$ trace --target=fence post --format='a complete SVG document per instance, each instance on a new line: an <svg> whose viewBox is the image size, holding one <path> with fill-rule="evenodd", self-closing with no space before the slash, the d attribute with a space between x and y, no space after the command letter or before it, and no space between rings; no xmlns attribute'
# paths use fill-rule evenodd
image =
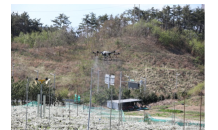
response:
<svg viewBox="0 0 218 130"><path fill-rule="evenodd" d="M27 76L27 80L26 91L26 130L27 128L27 117L28 105L28 78Z"/></svg>
<svg viewBox="0 0 218 130"><path fill-rule="evenodd" d="M38 103L37 108L37 116L39 116L39 111L40 99L40 94L38 94L37 97L37 105Z"/></svg>
<svg viewBox="0 0 218 130"><path fill-rule="evenodd" d="M45 118L45 114L46 102L46 95L43 95L43 115Z"/></svg>

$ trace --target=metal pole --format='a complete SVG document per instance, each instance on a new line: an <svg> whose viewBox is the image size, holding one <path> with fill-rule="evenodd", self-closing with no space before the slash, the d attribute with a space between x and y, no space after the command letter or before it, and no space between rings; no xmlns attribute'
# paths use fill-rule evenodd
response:
<svg viewBox="0 0 218 130"><path fill-rule="evenodd" d="M199 94L201 95L200 106L200 130L201 130L201 111L202 99L202 92Z"/></svg>
<svg viewBox="0 0 218 130"><path fill-rule="evenodd" d="M38 105L37 108L37 114L39 117L39 111L40 99L38 100L39 97L37 96ZM38 73L39 71L38 70L34 70L36 73L37 71L37 80L38 78ZM38 81L36 81L37 83L38 85ZM41 98L41 97L40 96L40 98Z"/></svg>
<svg viewBox="0 0 218 130"><path fill-rule="evenodd" d="M55 83L55 73L54 76L54 96L55 94L55 88L56 90Z"/></svg>
<svg viewBox="0 0 218 130"><path fill-rule="evenodd" d="M40 112L40 116L42 119L42 82L41 84L40 97L41 108Z"/></svg>
<svg viewBox="0 0 218 130"><path fill-rule="evenodd" d="M69 97L69 121L70 119L70 95Z"/></svg>
<svg viewBox="0 0 218 130"><path fill-rule="evenodd" d="M119 124L120 126L121 114L121 106L120 102L121 98L121 82L122 72L120 72L120 82L119 95Z"/></svg>
<svg viewBox="0 0 218 130"><path fill-rule="evenodd" d="M88 124L87 130L89 130L90 114L91 104L92 92L92 72L93 68L91 68L91 79L90 92L90 100L89 111Z"/></svg>
<svg viewBox="0 0 218 130"><path fill-rule="evenodd" d="M174 120L174 126L175 124L175 91L174 94L174 112L173 116Z"/></svg>
<svg viewBox="0 0 218 130"><path fill-rule="evenodd" d="M122 119L123 119L122 116L122 111L123 113L122 106L122 86L121 88L122 84L121 85L122 82L122 72L121 70L120 81L120 91L121 91L120 95L121 103L121 111L122 109L121 113L121 125L123 120Z"/></svg>
<svg viewBox="0 0 218 130"><path fill-rule="evenodd" d="M146 84L146 79L145 77L144 88L144 96L145 96Z"/></svg>
<svg viewBox="0 0 218 130"><path fill-rule="evenodd" d="M184 97L184 125L183 130L185 130L185 94Z"/></svg>
<svg viewBox="0 0 218 130"><path fill-rule="evenodd" d="M50 86L49 89L49 125L50 123L50 98L51 100L50 95L51 97L50 90Z"/></svg>
<svg viewBox="0 0 218 130"><path fill-rule="evenodd" d="M28 105L28 78L27 76L27 80L26 91L26 103L27 101L26 106L26 127L25 127L27 130L27 117Z"/></svg>
<svg viewBox="0 0 218 130"><path fill-rule="evenodd" d="M53 99L52 101L53 97L54 93L55 95L55 74L49 73L54 76L54 85L52 91L53 89L52 94L51 102L53 105Z"/></svg>
<svg viewBox="0 0 218 130"><path fill-rule="evenodd" d="M43 95L43 117L45 117L45 113L46 103L46 95Z"/></svg>
<svg viewBox="0 0 218 130"><path fill-rule="evenodd" d="M13 93L12 89L12 85L13 86L11 82L11 106L13 106L12 103L13 98L12 100L12 93L13 95L12 91ZM14 80L13 76L14 74L14 63L12 66L12 77Z"/></svg>
<svg viewBox="0 0 218 130"><path fill-rule="evenodd" d="M174 93L174 126L175 124L175 91ZM176 91L177 89L177 77L179 74L177 72L176 77Z"/></svg>
<svg viewBox="0 0 218 130"><path fill-rule="evenodd" d="M111 120L112 108L113 104L112 106L112 86L111 88L111 103L110 116L110 130L111 130ZM108 85L110 85L110 74L109 76L109 80Z"/></svg>
<svg viewBox="0 0 218 130"><path fill-rule="evenodd" d="M12 89L13 86L11 81L11 107L13 107L13 103L12 105L13 99L12 97L13 95L12 91L13 87Z"/></svg>
<svg viewBox="0 0 218 130"><path fill-rule="evenodd" d="M98 79L97 90L97 94L99 91L99 69L98 71Z"/></svg>
<svg viewBox="0 0 218 130"><path fill-rule="evenodd" d="M77 93L76 97L77 101L77 117L78 115L78 85L76 88L76 93Z"/></svg>
<svg viewBox="0 0 218 130"><path fill-rule="evenodd" d="M37 109L37 115L39 118L39 111L40 99L40 94L38 94L37 97L37 104L38 102Z"/></svg>

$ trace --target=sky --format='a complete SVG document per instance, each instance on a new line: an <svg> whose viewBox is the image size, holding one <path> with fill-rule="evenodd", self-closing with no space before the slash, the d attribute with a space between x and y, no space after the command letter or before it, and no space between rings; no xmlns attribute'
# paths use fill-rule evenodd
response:
<svg viewBox="0 0 218 130"><path fill-rule="evenodd" d="M140 7L141 10L147 10L152 8L161 10L164 6L168 5L173 8L173 5L179 5L177 4L128 4L11 4L11 13L14 12L20 14L22 14L24 11L28 13L30 18L33 19L41 19L40 22L43 23L43 26L47 25L49 26L54 24L50 21L53 20L62 13L69 17L69 21L71 21L71 25L70 26L76 29L82 21L82 18L84 18L84 15L89 14L92 12L96 14L97 17L101 15L108 14L108 15L112 14L114 16L122 13L126 10L131 9L133 9L134 5L137 7L141 6ZM200 4L190 4L191 9L194 9L203 6ZM188 4L186 4L178 4L183 7L184 6Z"/></svg>

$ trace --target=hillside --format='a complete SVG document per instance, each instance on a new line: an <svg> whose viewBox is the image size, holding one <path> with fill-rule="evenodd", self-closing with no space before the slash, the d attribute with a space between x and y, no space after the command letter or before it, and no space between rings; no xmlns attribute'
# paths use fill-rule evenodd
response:
<svg viewBox="0 0 218 130"><path fill-rule="evenodd" d="M115 88L119 88L119 77L120 71L122 71L123 79L121 80L127 80L124 75L128 75L132 79L139 81L140 77L145 77L147 82L146 86L149 93L154 93L158 96L162 95L167 96L172 94L176 86L176 76L177 71L180 75L178 78L178 91L181 92L186 88L190 89L204 81L204 74L195 63L195 58L190 54L183 50L171 49L165 47L154 38L156 37L150 36L144 37L134 37L126 36L113 38L102 38L98 40L93 40L94 38L87 39L89 43L80 40L76 45L67 45L52 47L46 47L32 48L25 44L17 43L12 43L11 48L12 63L15 64L14 71L14 77L16 82L19 79L23 79L28 76L33 79L37 78L37 73L33 70L39 70L39 78L49 77L53 82L53 77L48 73L55 73L56 75L55 83L57 88L56 94L66 90L65 94L69 93L73 94L75 90L78 85L78 93L89 92L90 83L91 67L96 67L102 70L100 76L100 87L106 86L103 81L105 73L115 74L116 78L115 83ZM102 50L115 51L122 53L111 61L104 61L101 55L96 59L92 53L94 51L104 51ZM97 74L94 73L93 81L95 87L97 83ZM121 84L126 88L126 82ZM132 96L138 97L137 93ZM164 91L160 91L164 89Z"/></svg>

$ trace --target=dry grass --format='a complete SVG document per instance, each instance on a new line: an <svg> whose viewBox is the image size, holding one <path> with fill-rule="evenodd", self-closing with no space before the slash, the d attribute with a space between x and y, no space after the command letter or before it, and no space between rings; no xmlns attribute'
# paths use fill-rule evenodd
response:
<svg viewBox="0 0 218 130"><path fill-rule="evenodd" d="M104 63L104 60L99 60L98 64L103 67L104 66L105 73L108 71L117 75L115 81L116 81L115 85L119 85L119 71L122 70L124 75L126 74L138 81L140 77L147 77L147 86L154 89L160 86L163 86L169 94L171 92L171 88L175 88L175 75L177 71L181 74L178 79L178 88L182 89L189 86L191 88L197 83L204 81L204 77L198 70L193 63L192 56L188 54L178 55L171 52L166 49L156 42L156 40L152 37L148 36L147 38L137 37L119 37L115 38L105 39L101 37L100 41L90 38L88 44L82 40L78 41L77 45L67 46L50 47L50 48L45 47L39 48L29 48L24 44L12 44L12 59L13 63L18 64L23 67L25 67L25 71L21 68L19 73L15 73L17 77L24 77L30 74L32 77L36 76L36 72L33 70L39 70L39 75L43 77L52 77L48 73L55 73L57 78L56 83L60 88L75 84L82 85L82 79L86 79L86 84L89 84L90 78L90 69L94 64L94 56L92 55L92 51L100 51L105 50L114 51L114 50L121 53L117 61L111 61L108 63ZM119 40L119 46L115 43ZM84 85L85 87L89 87L89 85ZM106 65L105 64L110 64L110 67ZM134 73L131 71L134 70Z"/></svg>

